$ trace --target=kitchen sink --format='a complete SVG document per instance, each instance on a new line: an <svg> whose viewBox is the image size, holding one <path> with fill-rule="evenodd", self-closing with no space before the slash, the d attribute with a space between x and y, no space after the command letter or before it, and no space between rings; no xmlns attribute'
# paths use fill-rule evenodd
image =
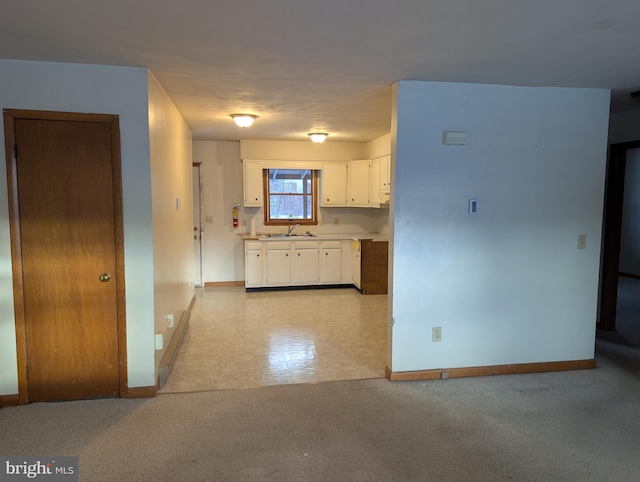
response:
<svg viewBox="0 0 640 482"><path fill-rule="evenodd" d="M285 234L267 234L266 237L273 238L281 238L300 237L317 237L317 235L311 233L297 234L289 234L283 233Z"/></svg>

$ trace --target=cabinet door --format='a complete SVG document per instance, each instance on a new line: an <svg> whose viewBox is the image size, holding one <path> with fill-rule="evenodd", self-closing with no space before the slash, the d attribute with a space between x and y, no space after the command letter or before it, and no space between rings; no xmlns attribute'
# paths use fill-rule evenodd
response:
<svg viewBox="0 0 640 482"><path fill-rule="evenodd" d="M331 249L323 249L320 255L321 271L321 283L328 284L337 284L342 282L342 249L329 248Z"/></svg>
<svg viewBox="0 0 640 482"><path fill-rule="evenodd" d="M379 189L381 193L390 193L390 156L385 156L378 159L379 161Z"/></svg>
<svg viewBox="0 0 640 482"><path fill-rule="evenodd" d="M319 281L319 263L318 248L305 249L294 249L294 259L293 282L298 285L317 284Z"/></svg>
<svg viewBox="0 0 640 482"><path fill-rule="evenodd" d="M380 208L380 162L378 159L370 160L370 187L369 191L370 201L370 206L373 207Z"/></svg>
<svg viewBox="0 0 640 482"><path fill-rule="evenodd" d="M261 161L243 161L244 205L244 207L259 207L263 205L263 188L262 165Z"/></svg>
<svg viewBox="0 0 640 482"><path fill-rule="evenodd" d="M341 241L342 257L342 284L353 284L352 275L352 240L347 239Z"/></svg>
<svg viewBox="0 0 640 482"><path fill-rule="evenodd" d="M343 206L347 205L347 163L328 163L323 165L322 178L322 195L321 202L323 206Z"/></svg>
<svg viewBox="0 0 640 482"><path fill-rule="evenodd" d="M291 284L291 262L290 249L266 249L266 265L265 269L266 273L266 285L273 286L285 286Z"/></svg>
<svg viewBox="0 0 640 482"><path fill-rule="evenodd" d="M370 160L364 160L362 161L350 161L348 164L348 204L354 206L368 207L370 204L369 190L370 190Z"/></svg>
<svg viewBox="0 0 640 482"><path fill-rule="evenodd" d="M354 241L352 243L352 275L353 283L357 288L361 288L361 259L360 242Z"/></svg>
<svg viewBox="0 0 640 482"><path fill-rule="evenodd" d="M245 287L259 287L263 285L263 258L262 250L247 250L245 257Z"/></svg>

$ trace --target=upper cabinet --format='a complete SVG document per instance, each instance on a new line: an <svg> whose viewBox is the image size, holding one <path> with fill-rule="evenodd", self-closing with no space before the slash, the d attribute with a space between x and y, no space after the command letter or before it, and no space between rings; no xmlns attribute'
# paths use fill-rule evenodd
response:
<svg viewBox="0 0 640 482"><path fill-rule="evenodd" d="M345 206L347 203L347 163L324 163L322 173L322 195L321 202L322 206Z"/></svg>
<svg viewBox="0 0 640 482"><path fill-rule="evenodd" d="M391 183L390 174L390 156L388 155L376 159L379 163L379 189L381 193L390 194L390 181Z"/></svg>
<svg viewBox="0 0 640 482"><path fill-rule="evenodd" d="M262 162L260 161L245 160L243 164L244 202L244 207L261 207L263 204L263 189L262 166Z"/></svg>
<svg viewBox="0 0 640 482"><path fill-rule="evenodd" d="M372 160L358 160L343 162L327 162L323 164L322 173L322 189L321 206L326 207L380 207L387 204L389 199L389 162L390 156L385 156Z"/></svg>
<svg viewBox="0 0 640 482"><path fill-rule="evenodd" d="M347 181L347 205L357 207L370 207L370 160L357 160L348 162Z"/></svg>

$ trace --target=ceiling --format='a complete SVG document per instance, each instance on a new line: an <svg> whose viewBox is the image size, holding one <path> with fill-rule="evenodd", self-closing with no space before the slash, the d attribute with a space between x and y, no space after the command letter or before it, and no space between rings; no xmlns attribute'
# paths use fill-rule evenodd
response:
<svg viewBox="0 0 640 482"><path fill-rule="evenodd" d="M189 125L196 139L227 140L250 139L301 140L312 130L328 131L330 141L369 141L390 131L391 85L398 80L420 80L542 86L612 88L612 112L640 107L628 94L640 89L640 3L636 0L444 0L325 0L321 3L302 0L116 0L101 1L71 0L36 2L25 0L3 0L0 18L0 58L146 67L153 72ZM260 116L252 127L242 130L233 124L228 114L245 111Z"/></svg>

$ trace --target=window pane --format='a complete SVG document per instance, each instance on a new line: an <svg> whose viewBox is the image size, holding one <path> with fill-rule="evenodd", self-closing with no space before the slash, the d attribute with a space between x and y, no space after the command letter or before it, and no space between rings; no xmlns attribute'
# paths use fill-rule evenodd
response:
<svg viewBox="0 0 640 482"><path fill-rule="evenodd" d="M312 212L311 209L312 204L311 196L302 195L270 195L270 219L311 219Z"/></svg>

